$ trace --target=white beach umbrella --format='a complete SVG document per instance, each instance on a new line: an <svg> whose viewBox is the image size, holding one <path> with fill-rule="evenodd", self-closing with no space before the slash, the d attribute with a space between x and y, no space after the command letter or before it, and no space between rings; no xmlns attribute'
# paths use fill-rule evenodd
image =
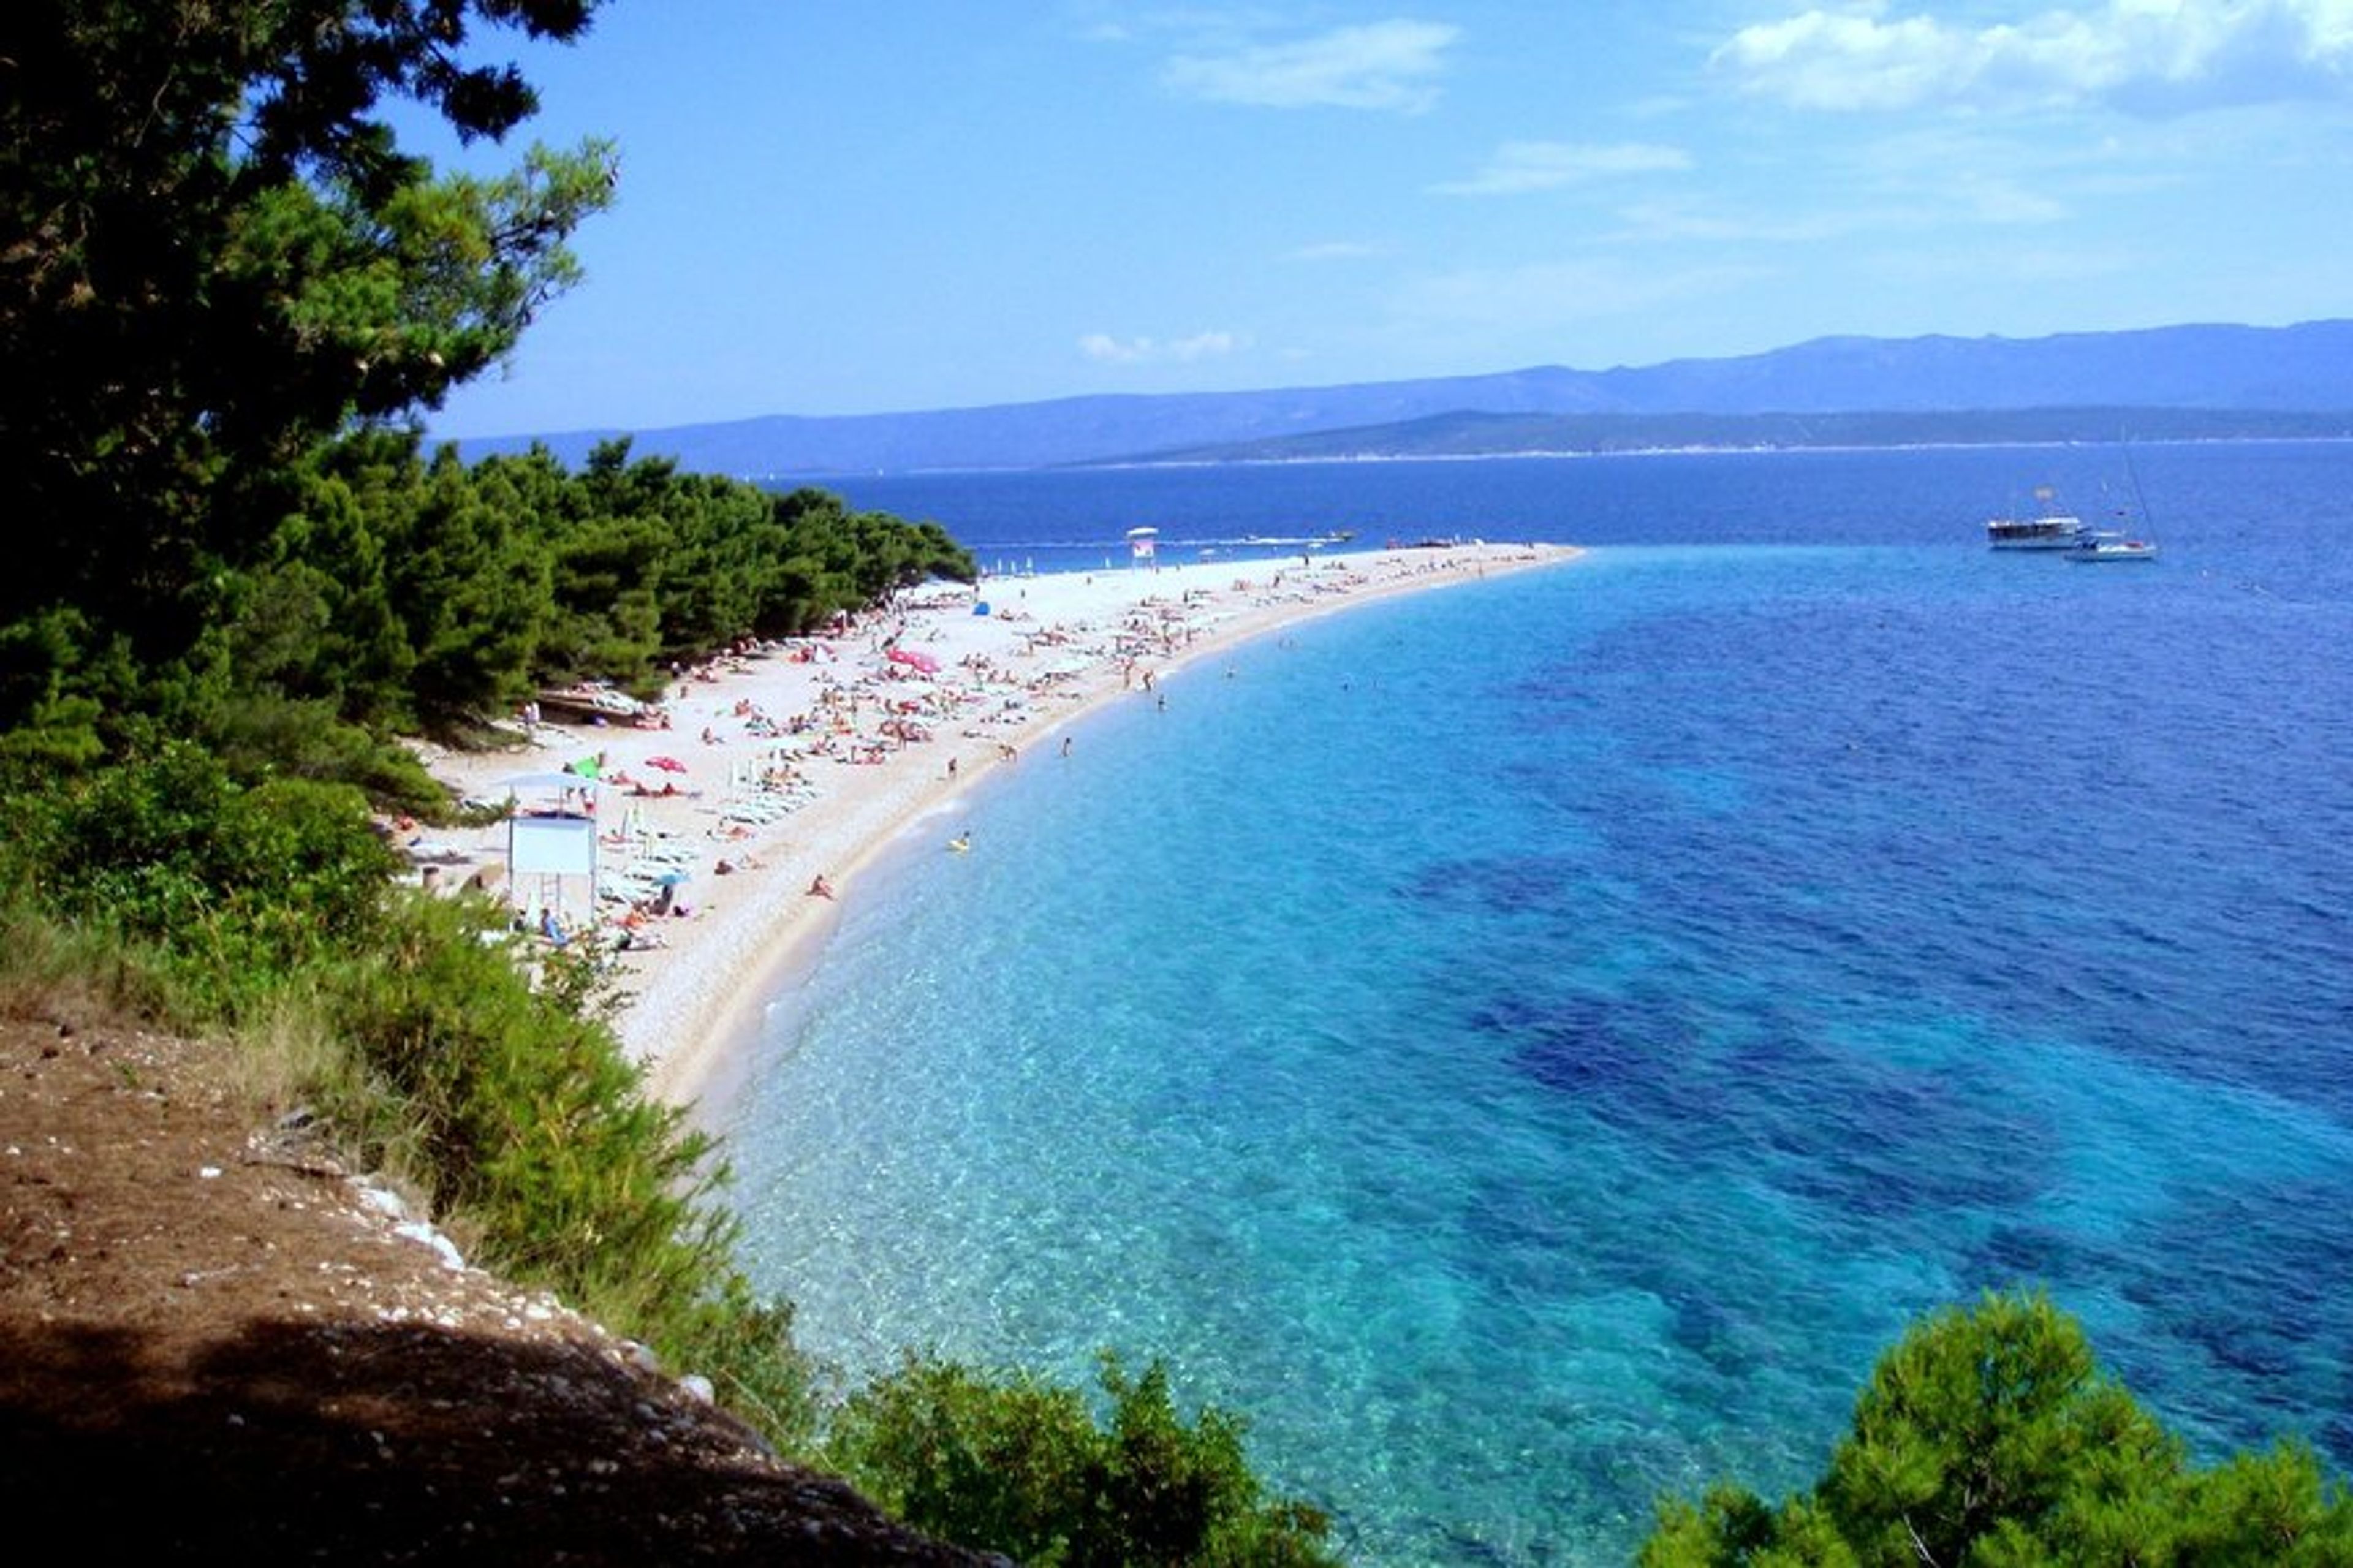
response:
<svg viewBox="0 0 2353 1568"><path fill-rule="evenodd" d="M603 787L603 781L593 777L563 772L518 774L498 781L498 787L511 794L530 790L591 790Z"/></svg>

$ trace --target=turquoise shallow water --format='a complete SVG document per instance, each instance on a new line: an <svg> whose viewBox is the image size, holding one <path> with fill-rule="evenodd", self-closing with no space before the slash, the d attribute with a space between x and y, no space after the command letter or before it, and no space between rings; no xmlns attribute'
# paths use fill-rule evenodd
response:
<svg viewBox="0 0 2353 1568"><path fill-rule="evenodd" d="M855 1368L913 1343L1084 1377L1099 1346L1169 1358L1185 1394L1247 1411L1260 1460L1337 1511L1341 1544L1362 1561L1624 1562L1658 1494L1728 1474L1771 1492L1815 1474L1873 1359L1915 1313L1994 1287L2033 1281L2085 1319L2107 1363L2207 1452L2300 1431L2353 1469L2353 929L2345 900L2353 837L2353 587L2337 468L2284 458L2264 499L2174 532L2158 567L2087 568L1995 555L1950 540L1615 545L1576 565L1353 612L1184 672L1164 713L1138 701L1082 726L1070 757L1033 756L860 889L825 965L774 1011L752 1083L727 1118L760 1278L797 1300L806 1340ZM1858 470L1718 467L1649 478L1675 518ZM1948 469L1862 471L1862 487L1948 489ZM951 826L972 828L971 855L940 853Z"/></svg>

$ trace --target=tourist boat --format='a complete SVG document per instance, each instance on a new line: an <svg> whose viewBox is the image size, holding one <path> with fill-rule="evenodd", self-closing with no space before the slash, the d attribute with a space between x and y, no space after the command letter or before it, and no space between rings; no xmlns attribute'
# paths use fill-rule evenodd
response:
<svg viewBox="0 0 2353 1568"><path fill-rule="evenodd" d="M1993 518L1986 523L1989 547L2010 550L2059 550L2073 548L2086 532L2081 518L2052 510L2052 491L2045 486L2035 490L2035 499L2043 510L2032 518Z"/></svg>
<svg viewBox="0 0 2353 1568"><path fill-rule="evenodd" d="M2127 537L2118 531L2086 532L2067 552L2066 558L2075 563L2098 563L2124 562L2154 561L2158 555L2158 546L2152 542Z"/></svg>
<svg viewBox="0 0 2353 1568"><path fill-rule="evenodd" d="M1996 518L1986 523L1990 548L2014 550L2061 550L2075 548L2085 531L2082 520L2072 515L2049 514L2028 518Z"/></svg>

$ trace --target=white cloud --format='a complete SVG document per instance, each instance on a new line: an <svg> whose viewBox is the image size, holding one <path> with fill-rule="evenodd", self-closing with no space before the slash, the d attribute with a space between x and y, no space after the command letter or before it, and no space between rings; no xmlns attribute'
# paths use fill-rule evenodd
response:
<svg viewBox="0 0 2353 1568"><path fill-rule="evenodd" d="M2037 228L2071 217L2066 203L2008 179L1964 172L1941 172L1932 178L1826 205L1779 202L1770 207L1723 207L1678 200L1652 200L1619 206L1619 229L1599 237L1614 245L1846 245L1954 228Z"/></svg>
<svg viewBox="0 0 2353 1568"><path fill-rule="evenodd" d="M1132 364L1164 363L1188 363L1231 355L1249 346L1248 337L1229 331L1214 331L1164 342L1145 335L1124 339L1099 332L1083 334L1078 341L1078 349L1085 358L1103 363Z"/></svg>
<svg viewBox="0 0 2353 1568"><path fill-rule="evenodd" d="M1884 214L1834 208L1793 212L1778 210L1768 215L1700 209L1683 203L1643 203L1620 210L1620 229L1603 237L1615 244L1808 245L1841 240L1889 226Z"/></svg>
<svg viewBox="0 0 2353 1568"><path fill-rule="evenodd" d="M1078 339L1078 348L1085 358L1100 363L1124 363L1139 362L1146 357L1150 340L1122 341L1103 333L1087 333Z"/></svg>
<svg viewBox="0 0 2353 1568"><path fill-rule="evenodd" d="M1970 26L1923 14L1886 19L1884 5L1807 12L1741 29L1712 54L1710 62L1746 90L1801 108L1833 110L1890 110L1936 103L2000 108L2097 102L2140 114L2182 113L2217 106L2347 94L2353 86L2353 0L2109 0L2092 9L2046 11L2021 23Z"/></svg>
<svg viewBox="0 0 2353 1568"><path fill-rule="evenodd" d="M1621 320L1676 302L1721 293L1754 277L1753 269L1719 264L1681 268L1649 267L1609 258L1466 269L1424 278L1407 287L1392 302L1406 321L1457 331L1538 334L1591 321Z"/></svg>
<svg viewBox="0 0 2353 1568"><path fill-rule="evenodd" d="M1503 144L1481 169L1466 180L1431 186L1436 194L1471 195L1514 195L1549 190L1598 179L1644 174L1683 171L1692 167L1689 156L1682 149L1648 143L1583 144L1549 142L1515 142Z"/></svg>
<svg viewBox="0 0 2353 1568"><path fill-rule="evenodd" d="M1165 81L1179 92L1215 100L1282 108L1325 106L1419 112L1434 105L1439 93L1433 79L1444 71L1444 53L1460 33L1450 25L1397 19L1345 27L1288 43L1241 47L1219 55L1178 55L1166 68Z"/></svg>
<svg viewBox="0 0 2353 1568"><path fill-rule="evenodd" d="M2006 179L1978 177L1960 181L1954 195L1970 215L1982 223L1997 226L2039 226L2060 222L2071 216L2069 206L2044 192L2024 188Z"/></svg>

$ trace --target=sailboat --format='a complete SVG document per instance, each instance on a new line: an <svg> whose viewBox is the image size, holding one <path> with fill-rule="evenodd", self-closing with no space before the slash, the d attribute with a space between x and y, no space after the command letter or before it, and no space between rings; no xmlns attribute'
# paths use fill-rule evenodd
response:
<svg viewBox="0 0 2353 1568"><path fill-rule="evenodd" d="M2129 536L2121 530L2084 531L2066 552L2067 559L2077 563L2105 563L2152 562L2158 558L2158 547L2153 541ZM2128 446L2123 451L2141 517L2147 518L2147 508Z"/></svg>
<svg viewBox="0 0 2353 1568"><path fill-rule="evenodd" d="M2126 536L2120 531L2094 531L2079 536L2078 541L2066 551L2066 558L2072 562L2084 563L2154 561L2158 558L2158 546L2153 542Z"/></svg>

